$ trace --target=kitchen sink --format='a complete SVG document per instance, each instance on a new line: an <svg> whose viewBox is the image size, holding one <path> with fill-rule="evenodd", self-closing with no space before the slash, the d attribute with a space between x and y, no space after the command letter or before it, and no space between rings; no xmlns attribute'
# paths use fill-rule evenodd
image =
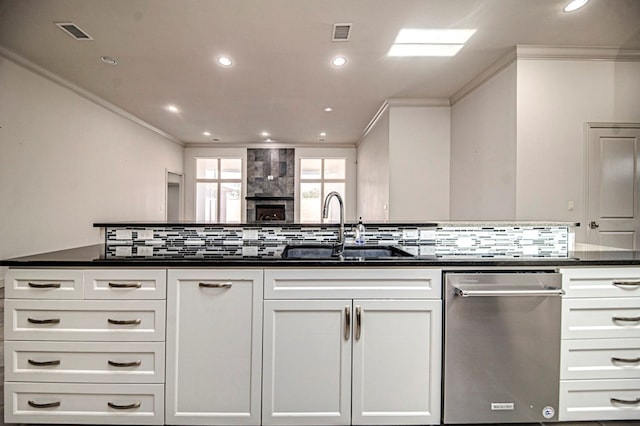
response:
<svg viewBox="0 0 640 426"><path fill-rule="evenodd" d="M391 258L414 257L411 253L394 246L345 246L342 256L345 259L378 259ZM338 259L335 246L331 244L308 244L306 245L286 245L282 253L282 259Z"/></svg>

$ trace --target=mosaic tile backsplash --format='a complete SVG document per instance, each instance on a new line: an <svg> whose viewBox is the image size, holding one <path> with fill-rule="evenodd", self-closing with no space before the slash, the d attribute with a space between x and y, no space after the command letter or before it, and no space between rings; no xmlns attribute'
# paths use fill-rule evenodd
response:
<svg viewBox="0 0 640 426"><path fill-rule="evenodd" d="M287 244L335 243L338 229L337 225L285 225L279 226L231 225L186 226L137 226L106 227L106 257L212 258L257 257L278 257ZM401 247L415 255L436 256L444 258L469 257L514 258L527 258L536 257L559 258L568 257L570 249L570 225L450 226L391 225L366 225L366 245L392 245ZM345 244L354 244L353 233L348 233Z"/></svg>

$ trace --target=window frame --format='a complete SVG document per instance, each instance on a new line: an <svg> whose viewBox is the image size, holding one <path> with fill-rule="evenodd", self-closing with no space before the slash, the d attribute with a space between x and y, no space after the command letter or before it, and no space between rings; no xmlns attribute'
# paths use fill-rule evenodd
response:
<svg viewBox="0 0 640 426"><path fill-rule="evenodd" d="M243 222L245 206L244 201L244 195L246 190L245 175L245 158L238 156L194 156L194 197L193 202L194 214L194 218L197 222L223 224L237 224ZM236 183L240 185L240 218L238 222L221 222L221 186L225 183ZM198 203L198 183L212 183L216 184L216 191L217 196L216 201L216 221L200 220L197 219L198 211L197 207ZM218 178L198 178L198 160L217 160L217 174ZM240 177L236 179L222 178L222 174L221 170L222 164L222 160L236 160L240 161Z"/></svg>
<svg viewBox="0 0 640 426"><path fill-rule="evenodd" d="M320 191L321 207L326 196L325 191L325 184L329 183L342 183L344 186L344 193L341 195L345 203L348 198L349 190L347 183L348 171L348 160L347 156L333 155L303 155L298 158L298 179L296 191L299 195L299 201L300 207L297 214L299 223L303 224L322 223L331 223L330 218L324 219L320 212L320 221L303 221L301 209L302 201L302 183L320 183ZM325 178L325 160L344 160L344 176L342 179L330 178ZM302 160L320 160L320 178L303 179L302 174Z"/></svg>

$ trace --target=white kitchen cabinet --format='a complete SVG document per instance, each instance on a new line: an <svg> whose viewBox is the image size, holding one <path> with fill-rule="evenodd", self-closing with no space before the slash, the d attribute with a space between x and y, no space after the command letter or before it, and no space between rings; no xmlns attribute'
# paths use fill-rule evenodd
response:
<svg viewBox="0 0 640 426"><path fill-rule="evenodd" d="M5 302L5 419L6 423L123 424L164 424L165 286L166 271L149 269L139 270L113 268L108 270L45 269L10 269L7 274L8 285ZM99 296L94 292L98 276L102 284Z"/></svg>
<svg viewBox="0 0 640 426"><path fill-rule="evenodd" d="M270 300L264 302L264 336L263 424L282 424L291 425L314 424L348 425L351 417L351 300Z"/></svg>
<svg viewBox="0 0 640 426"><path fill-rule="evenodd" d="M263 291L262 270L204 269L187 270L168 270L167 344L166 403L166 423L184 425L190 424L207 425L260 425L260 403L262 324L262 297Z"/></svg>
<svg viewBox="0 0 640 426"><path fill-rule="evenodd" d="M440 289L440 271L424 269L401 270L349 269L289 269L265 271L265 293L272 296L284 296L287 300L265 300L263 386L263 425L299 425L438 424L440 419L441 310ZM353 294L361 298L332 299L338 295L347 296ZM434 299L422 299L426 288ZM385 278L395 285L384 285ZM272 291L279 287L285 291Z"/></svg>
<svg viewBox="0 0 640 426"><path fill-rule="evenodd" d="M604 268L570 268L561 270L565 294L563 298L559 421L602 420L618 420L637 419L640 412L640 330L640 268Z"/></svg>

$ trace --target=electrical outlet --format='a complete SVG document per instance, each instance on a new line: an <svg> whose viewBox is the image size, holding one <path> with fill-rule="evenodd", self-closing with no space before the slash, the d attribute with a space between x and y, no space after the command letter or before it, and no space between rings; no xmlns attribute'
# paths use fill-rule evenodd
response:
<svg viewBox="0 0 640 426"><path fill-rule="evenodd" d="M117 248L116 246L115 252L116 256L131 256L132 250L133 249L129 246L118 246Z"/></svg>
<svg viewBox="0 0 640 426"><path fill-rule="evenodd" d="M575 207L574 201L573 200L569 200L571 201L568 201L568 210L570 211L574 211Z"/></svg>
<svg viewBox="0 0 640 426"><path fill-rule="evenodd" d="M152 240L154 236L153 234L153 230L141 230L137 231L137 236L139 240Z"/></svg>
<svg viewBox="0 0 640 426"><path fill-rule="evenodd" d="M242 236L243 240L257 240L258 238L258 230L256 229L244 229L243 232Z"/></svg>
<svg viewBox="0 0 640 426"><path fill-rule="evenodd" d="M115 235L116 240L131 240L132 238L132 231L130 230L116 230L116 237Z"/></svg>
<svg viewBox="0 0 640 426"><path fill-rule="evenodd" d="M258 247L256 246L243 246L242 249L242 256L247 257L254 256L252 257L258 256Z"/></svg>
<svg viewBox="0 0 640 426"><path fill-rule="evenodd" d="M136 254L139 256L153 256L153 247L149 246L138 246L137 249Z"/></svg>

